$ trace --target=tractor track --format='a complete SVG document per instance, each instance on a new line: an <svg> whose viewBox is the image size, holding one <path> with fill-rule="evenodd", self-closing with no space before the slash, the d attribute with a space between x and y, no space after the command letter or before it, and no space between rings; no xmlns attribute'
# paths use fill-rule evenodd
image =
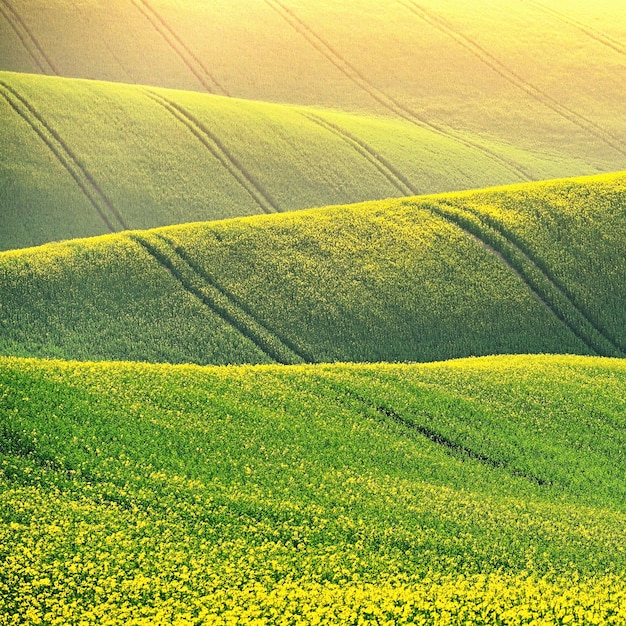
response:
<svg viewBox="0 0 626 626"><path fill-rule="evenodd" d="M262 0L279 15L298 33L348 79L369 95L372 99L397 116L419 127L430 131L462 145L471 150L479 151L486 157L496 161L503 167L513 173L522 180L530 180L534 177L522 166L475 141L461 137L447 129L442 125L429 121L421 116L405 104L376 87L358 70L291 10L278 0Z"/></svg>
<svg viewBox="0 0 626 626"><path fill-rule="evenodd" d="M444 19L428 11L412 0L395 0L422 20L445 35L449 36L502 78L525 93L539 103L570 123L594 137L623 156L626 156L626 150L616 141L612 135L596 123L559 102L544 91L532 84L506 65L482 46L457 30Z"/></svg>
<svg viewBox="0 0 626 626"><path fill-rule="evenodd" d="M600 44L610 48L622 56L626 57L626 46L608 35L589 25L568 16L542 3L535 0L521 0L522 2L546 12L550 13L556 16L562 21L576 28Z"/></svg>
<svg viewBox="0 0 626 626"><path fill-rule="evenodd" d="M8 0L0 0L0 12L5 18L19 39L26 50L40 70L45 74L59 75L58 71L32 32L16 10Z"/></svg>
<svg viewBox="0 0 626 626"><path fill-rule="evenodd" d="M467 459L479 462L492 468L502 469L517 477L542 486L548 486L553 485L551 481L517 469L510 463L504 460L494 459L484 453L476 451L455 441L431 428L407 418L393 409L377 400L370 399L344 384L325 378L319 378L320 382L326 386L336 394L337 399L340 403L342 397L351 399L359 404L369 412L374 412L384 420L391 420L405 429L406 433L414 433L439 446L449 454L457 455L462 459Z"/></svg>
<svg viewBox="0 0 626 626"><path fill-rule="evenodd" d="M3 81L0 81L0 92L9 105L17 115L21 117L44 143L76 183L89 201L111 233L128 228L122 216L111 203L93 177L62 138L27 100L12 87Z"/></svg>
<svg viewBox="0 0 626 626"><path fill-rule="evenodd" d="M140 246L165 270L180 284L185 291L200 301L202 305L220 318L254 345L273 362L285 364L303 363L304 358L293 351L239 305L236 300L203 273L198 273L194 266L187 262L186 255L180 253L180 249L167 238L157 234L148 235L133 233L128 235L130 239Z"/></svg>
<svg viewBox="0 0 626 626"><path fill-rule="evenodd" d="M401 192L403 196L412 195L418 195L419 191L391 164L377 153L374 149L361 139L337 125L330 122L322 117L310 112L300 111L301 115L338 137L353 148L356 152L364 158L380 172L395 188Z"/></svg>
<svg viewBox="0 0 626 626"><path fill-rule="evenodd" d="M423 206L433 214L449 222L474 239L509 268L526 286L543 305L582 342L594 353L605 356L624 356L622 350L592 322L543 270L540 266L515 243L493 227L485 223L480 215L443 200L441 204L428 203Z"/></svg>
<svg viewBox="0 0 626 626"><path fill-rule="evenodd" d="M197 56L193 52L189 47L176 33L164 18L145 0L130 0L135 7L142 13L166 42L170 48L182 61L207 92L212 93L218 91L227 96L231 96L226 89L211 73Z"/></svg>
<svg viewBox="0 0 626 626"><path fill-rule="evenodd" d="M499 222L488 215L483 214L474 208L463 205L462 210L473 215L488 227L494 230L528 263L550 284L553 290L573 308L586 323L612 347L614 351L622 356L626 356L626 347L599 324L593 320L591 315L578 303L568 287L561 282L550 270L541 259L537 258L533 252L521 241L513 235ZM453 205L458 209L459 205Z"/></svg>
<svg viewBox="0 0 626 626"><path fill-rule="evenodd" d="M210 131L207 127L188 111L178 104L166 97L149 89L143 90L149 98L163 108L178 121L183 124L222 165L250 196L263 212L268 213L280 212L278 205L264 188L244 167L232 154L214 133Z"/></svg>

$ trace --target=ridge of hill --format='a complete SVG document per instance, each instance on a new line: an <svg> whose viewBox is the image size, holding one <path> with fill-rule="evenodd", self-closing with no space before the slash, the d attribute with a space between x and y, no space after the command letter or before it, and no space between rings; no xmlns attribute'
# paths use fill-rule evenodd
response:
<svg viewBox="0 0 626 626"><path fill-rule="evenodd" d="M416 198L392 200L123 233L0 253L0 353L5 355L162 362L233 363L368 361L426 361L500 353L568 353L619 356L626 354L626 283L626 174L622 173Z"/></svg>
<svg viewBox="0 0 626 626"><path fill-rule="evenodd" d="M626 618L625 488L626 364L625 360L558 356L506 356L417 365L349 365L208 367L48 361L0 358L0 512L6 522L0 525L0 623L51 621L102 623L169 623L294 622L419 624L445 619L450 623L619 623Z"/></svg>
<svg viewBox="0 0 626 626"><path fill-rule="evenodd" d="M525 152L509 145L481 142L502 156L496 163L489 154L477 153L470 143L478 139L466 133L467 144L399 120L352 115L307 107L284 106L204 94L90 81L0 72L0 132L5 144L0 156L0 199L3 227L0 231L0 249L27 247L61 239L91 236L132 228L144 229L167 225L354 202L486 186L520 180L509 168L512 163L523 164L533 178L551 178L590 170L578 158L555 160L553 155Z"/></svg>

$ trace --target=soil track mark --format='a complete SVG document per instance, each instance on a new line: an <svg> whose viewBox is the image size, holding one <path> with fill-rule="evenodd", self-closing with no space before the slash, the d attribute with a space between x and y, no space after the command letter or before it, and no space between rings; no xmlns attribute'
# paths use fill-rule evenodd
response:
<svg viewBox="0 0 626 626"><path fill-rule="evenodd" d="M304 358L295 353L260 323L239 306L233 298L205 273L199 274L187 260L186 255L180 253L180 249L166 237L158 234L144 235L133 233L128 237L142 247L157 263L174 277L186 291L197 299L208 309L219 317L257 347L264 354L274 362L285 364L302 363Z"/></svg>
<svg viewBox="0 0 626 626"><path fill-rule="evenodd" d="M286 348L285 352L290 352L298 358L291 362L315 362L314 357L298 347L288 339L269 329L263 322L259 321L256 315L248 305L229 291L204 269L200 266L188 255L184 249L165 236L159 235L170 247L193 271L201 280L207 283L219 292L237 308L239 309L247 316L268 335L272 337Z"/></svg>
<svg viewBox="0 0 626 626"><path fill-rule="evenodd" d="M605 46L626 57L626 46L622 43L603 32L585 23L575 19L555 9L535 0L522 0L522 2L546 12L548 12L556 16L562 21L576 28L597 42Z"/></svg>
<svg viewBox="0 0 626 626"><path fill-rule="evenodd" d="M29 102L11 86L0 80L0 93L8 103L15 113L23 119L48 148L73 179L99 215L102 220L111 232L128 229L124 219L107 198L93 177L61 137Z"/></svg>
<svg viewBox="0 0 626 626"><path fill-rule="evenodd" d="M145 0L130 0L133 4L146 18L159 33L173 51L182 61L208 93L213 93L217 90L227 96L231 96L226 89L211 73L202 62L176 33L163 17L157 13L155 9Z"/></svg>
<svg viewBox="0 0 626 626"><path fill-rule="evenodd" d="M485 48L453 27L449 22L422 7L411 0L395 0L406 8L423 21L453 39L501 77L562 118L594 137L620 154L626 157L626 149L606 130L591 120L559 102L540 88L536 87L502 62Z"/></svg>
<svg viewBox="0 0 626 626"><path fill-rule="evenodd" d="M412 195L418 195L419 191L392 165L365 142L356 136L337 125L330 122L322 117L310 112L300 111L301 115L340 138L371 164L395 187L400 191L403 196Z"/></svg>
<svg viewBox="0 0 626 626"><path fill-rule="evenodd" d="M376 413L386 421L390 419L411 433L414 433L445 449L446 451L463 459L469 459L480 462L493 468L503 469L513 475L542 486L548 486L553 483L546 479L521 471L506 461L492 458L454 441L431 428L406 417L377 400L367 398L343 383L339 383L325 378L320 378L321 383L329 387L339 396L337 400L341 401L341 397L349 398L363 406L367 411ZM425 412L422 408L421 412Z"/></svg>
<svg viewBox="0 0 626 626"><path fill-rule="evenodd" d="M128 83L133 84L139 82L131 75L122 62L122 61L113 50L109 42L108 38L101 35L100 39L113 59L114 59L120 69L126 77ZM78 15L86 30L90 27L89 16L84 14L88 11L77 4L76 0L69 0L75 11Z"/></svg>
<svg viewBox="0 0 626 626"><path fill-rule="evenodd" d="M547 265L532 252L525 243L509 231L499 222L494 218L481 212L474 208L463 205L462 210L473 215L487 226L497 232L527 263L532 265L538 273L542 274L546 282L550 284L552 289L576 311L584 321L588 325L599 335L621 356L626 356L626 347L605 328L593 319L583 306L579 304L569 288L558 279ZM459 204L451 205L458 209Z"/></svg>
<svg viewBox="0 0 626 626"><path fill-rule="evenodd" d="M483 220L481 215L443 200L437 204L431 203L422 205L428 210L458 227L467 235L473 238L508 267L527 287L542 304L583 343L594 353L605 356L620 356L624 355L617 345L598 328L594 324L543 271L515 242L510 240Z"/></svg>
<svg viewBox="0 0 626 626"><path fill-rule="evenodd" d="M264 213L280 212L278 205L264 188L244 167L232 154L214 133L188 111L178 104L162 95L151 90L145 89L147 96L163 108L176 119L189 129L192 133L213 156L220 162L252 198Z"/></svg>
<svg viewBox="0 0 626 626"><path fill-rule="evenodd" d="M44 74L60 75L58 71L32 32L16 10L8 0L0 0L0 12L9 24L34 62Z"/></svg>
<svg viewBox="0 0 626 626"><path fill-rule="evenodd" d="M278 0L263 0L267 5L279 15L297 32L347 78L364 91L375 101L397 116L409 122L460 144L469 149L480 151L485 156L496 161L503 167L523 180L529 180L533 178L532 174L520 165L477 142L462 137L441 125L428 120L417 113L404 103L382 91L365 78L363 74L342 56L291 10Z"/></svg>

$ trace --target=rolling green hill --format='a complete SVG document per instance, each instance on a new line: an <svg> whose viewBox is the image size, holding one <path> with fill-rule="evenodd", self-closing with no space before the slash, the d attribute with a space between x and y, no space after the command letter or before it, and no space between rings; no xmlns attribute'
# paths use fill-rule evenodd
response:
<svg viewBox="0 0 626 626"><path fill-rule="evenodd" d="M626 624L626 117L626 15L622 1L492 0L27 0L0 1L0 626L28 624L149 626L320 625L522 626Z"/></svg>
<svg viewBox="0 0 626 626"><path fill-rule="evenodd" d="M626 619L625 488L626 367L623 360L582 357L526 356L487 358L423 365L364 365L200 367L0 359L0 560L0 623L215 624L243 623L410 624L620 624Z"/></svg>
<svg viewBox="0 0 626 626"><path fill-rule="evenodd" d="M0 133L4 140L0 160L1 249L27 247L56 240L97 235L132 228L145 228L247 215L491 185L511 181L510 163L523 163L535 178L551 178L586 169L576 158L555 162L552 155L525 153L510 146L489 144L504 157L498 161L468 145L400 120L350 115L319 109L281 106L194 93L2 72L0 76Z"/></svg>
<svg viewBox="0 0 626 626"><path fill-rule="evenodd" d="M626 283L626 173L417 198L385 201L116 234L0 254L0 353L5 355L209 364L359 361L424 361L500 353L566 353L620 356L626 355Z"/></svg>
<svg viewBox="0 0 626 626"><path fill-rule="evenodd" d="M356 0L348 3L326 0L213 0L185 2L174 0L80 0L31 0L27 3L5 0L0 3L0 69L196 90L246 99L326 107L405 120L408 125L454 142L461 151L471 146L477 157L490 160L489 168L506 166L507 147L550 156L557 167L561 161L573 163L566 171L550 173L546 178L624 169L626 130L623 108L626 20L621 0L569 1L566 9L556 0L491 1L385 0L374 5L368 0ZM506 183L537 175L520 159L507 173ZM477 179L469 187L482 186Z"/></svg>

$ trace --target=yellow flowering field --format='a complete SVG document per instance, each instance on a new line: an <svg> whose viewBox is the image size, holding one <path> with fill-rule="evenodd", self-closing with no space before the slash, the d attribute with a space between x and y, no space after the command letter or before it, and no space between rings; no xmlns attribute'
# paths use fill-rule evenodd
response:
<svg viewBox="0 0 626 626"><path fill-rule="evenodd" d="M625 476L626 363L620 359L556 356L514 356L470 359L421 365L324 365L212 367L49 361L3 357L0 364L0 624L622 624L626 621Z"/></svg>

